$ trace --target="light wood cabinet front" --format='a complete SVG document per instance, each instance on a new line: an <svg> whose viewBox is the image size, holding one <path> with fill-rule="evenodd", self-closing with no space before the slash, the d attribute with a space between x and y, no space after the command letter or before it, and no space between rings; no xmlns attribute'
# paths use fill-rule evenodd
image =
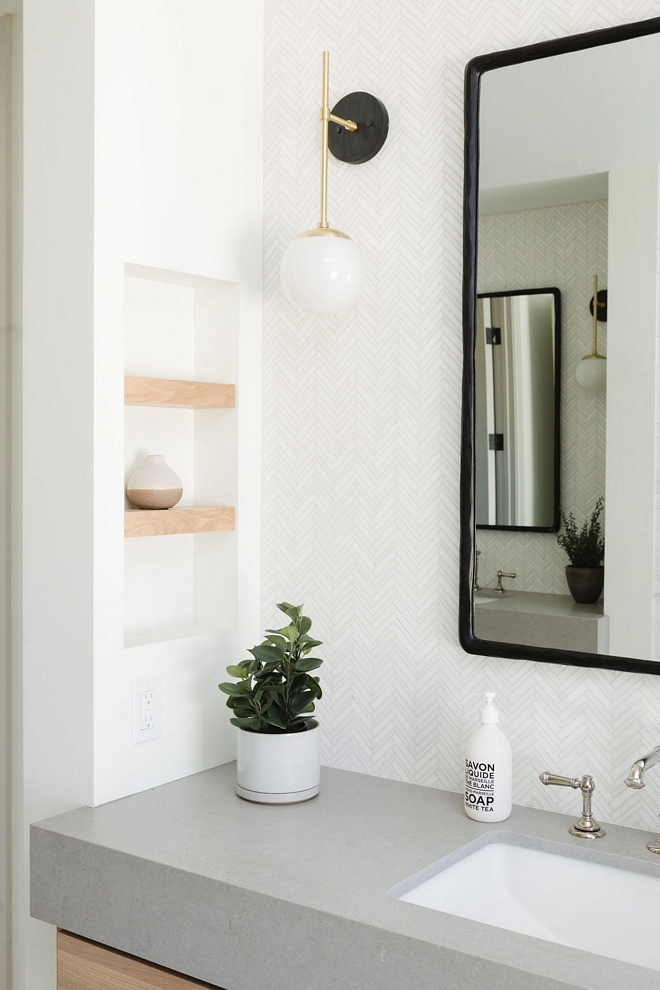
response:
<svg viewBox="0 0 660 990"><path fill-rule="evenodd" d="M196 990L218 990L222 989L175 973L63 931L58 931L58 990Z"/></svg>

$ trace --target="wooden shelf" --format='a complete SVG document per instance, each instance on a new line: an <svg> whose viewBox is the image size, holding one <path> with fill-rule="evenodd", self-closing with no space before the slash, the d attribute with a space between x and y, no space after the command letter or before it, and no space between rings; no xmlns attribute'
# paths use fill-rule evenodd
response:
<svg viewBox="0 0 660 990"><path fill-rule="evenodd" d="M202 408L235 408L235 386L230 384L129 376L125 376L125 404L168 406Z"/></svg>
<svg viewBox="0 0 660 990"><path fill-rule="evenodd" d="M124 537L139 537L229 531L235 529L235 511L233 507L190 507L161 510L125 509Z"/></svg>

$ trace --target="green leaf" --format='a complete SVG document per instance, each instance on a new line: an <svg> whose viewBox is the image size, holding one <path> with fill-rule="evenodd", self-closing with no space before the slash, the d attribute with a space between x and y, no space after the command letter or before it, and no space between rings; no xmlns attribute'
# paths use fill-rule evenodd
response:
<svg viewBox="0 0 660 990"><path fill-rule="evenodd" d="M295 606L285 602L277 605L277 608L295 621L301 617L302 613L303 605Z"/></svg>
<svg viewBox="0 0 660 990"><path fill-rule="evenodd" d="M300 637L299 641L301 645L304 644L307 649L309 649L318 646L323 645L322 641L318 641L307 635L303 633Z"/></svg>
<svg viewBox="0 0 660 990"><path fill-rule="evenodd" d="M229 675L241 679L243 679L250 675L249 674L242 665L237 665L227 666L226 670Z"/></svg>
<svg viewBox="0 0 660 990"><path fill-rule="evenodd" d="M235 703L231 706L233 710L236 717L243 718L249 718L254 717L254 709L240 707L238 704ZM233 701L230 698L229 701Z"/></svg>
<svg viewBox="0 0 660 990"><path fill-rule="evenodd" d="M250 693L251 689L249 685L246 681L239 681L238 683L228 682L224 682L218 685L219 689L223 692L231 696L243 696Z"/></svg>
<svg viewBox="0 0 660 990"><path fill-rule="evenodd" d="M235 684L228 682L224 682L218 685L219 690L229 695L233 695L234 693Z"/></svg>
<svg viewBox="0 0 660 990"><path fill-rule="evenodd" d="M295 667L296 671L301 672L307 672L319 668L323 661L318 658L311 657L309 658L302 658L296 662Z"/></svg>
<svg viewBox="0 0 660 990"><path fill-rule="evenodd" d="M241 728L250 729L258 731L262 726L261 720L257 717L245 718L240 718L236 717L230 719L231 724L235 725Z"/></svg>
<svg viewBox="0 0 660 990"><path fill-rule="evenodd" d="M268 724L286 731L287 728L287 723L275 712L270 709L267 714L263 716L264 721Z"/></svg>
<svg viewBox="0 0 660 990"><path fill-rule="evenodd" d="M312 620L305 616L301 616L298 626L299 630L302 635L307 634L312 625Z"/></svg>
<svg viewBox="0 0 660 990"><path fill-rule="evenodd" d="M276 662L274 663L281 662L283 651L275 646L267 644L261 644L248 651L261 663Z"/></svg>
<svg viewBox="0 0 660 990"><path fill-rule="evenodd" d="M270 635L266 636L266 640L274 646L283 651L287 650L288 642L283 636L277 635Z"/></svg>
<svg viewBox="0 0 660 990"><path fill-rule="evenodd" d="M297 715L309 709L308 705L312 704L312 711L315 698L314 693L308 690L301 693L291 701L291 710Z"/></svg>
<svg viewBox="0 0 660 990"><path fill-rule="evenodd" d="M299 634L297 629L294 624L288 626L279 631L292 643L296 643L298 639Z"/></svg>

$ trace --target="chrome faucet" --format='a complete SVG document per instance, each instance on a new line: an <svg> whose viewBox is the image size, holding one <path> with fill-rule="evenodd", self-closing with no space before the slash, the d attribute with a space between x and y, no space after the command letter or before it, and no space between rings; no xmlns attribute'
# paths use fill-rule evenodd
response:
<svg viewBox="0 0 660 990"><path fill-rule="evenodd" d="M657 746L644 756L634 762L624 782L629 787L635 789L642 789L645 785L644 776L646 771L660 762L660 746ZM653 853L660 854L660 833L656 838L652 840L647 844L647 848Z"/></svg>
<svg viewBox="0 0 660 990"><path fill-rule="evenodd" d="M545 785L566 786L576 789L580 789L582 793L583 803L582 815L569 831L573 836L590 839L604 837L606 833L592 815L591 801L595 786L593 778L589 775L585 775L581 778L572 778L561 776L547 772L542 772L539 776L540 781Z"/></svg>

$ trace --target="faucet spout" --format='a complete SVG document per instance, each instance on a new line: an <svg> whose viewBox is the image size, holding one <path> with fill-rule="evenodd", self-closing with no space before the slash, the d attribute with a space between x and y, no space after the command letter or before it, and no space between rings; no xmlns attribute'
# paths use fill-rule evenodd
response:
<svg viewBox="0 0 660 990"><path fill-rule="evenodd" d="M640 789L645 786L644 775L646 771L660 762L660 746L657 747L633 763L628 775L623 782L629 787L636 789Z"/></svg>

